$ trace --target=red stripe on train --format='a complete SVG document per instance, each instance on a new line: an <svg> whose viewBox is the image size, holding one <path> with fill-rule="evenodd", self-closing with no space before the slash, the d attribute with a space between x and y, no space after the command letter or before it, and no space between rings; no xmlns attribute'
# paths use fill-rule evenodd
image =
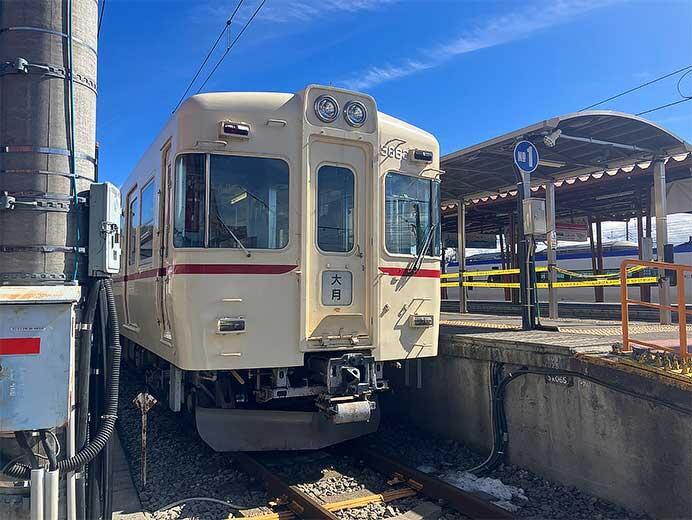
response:
<svg viewBox="0 0 692 520"><path fill-rule="evenodd" d="M434 269L420 269L412 274L409 272L408 268L392 267L378 267L381 272L390 276L408 276L426 278L440 278L441 273L440 270Z"/></svg>
<svg viewBox="0 0 692 520"><path fill-rule="evenodd" d="M173 274L282 274L287 273L297 268L297 265L269 264L178 264L173 267Z"/></svg>
<svg viewBox="0 0 692 520"><path fill-rule="evenodd" d="M178 264L167 268L152 269L138 273L134 273L113 278L117 282L128 281L159 276L164 276L168 271L172 274L266 274L284 274L296 269L297 265L271 264Z"/></svg>
<svg viewBox="0 0 692 520"><path fill-rule="evenodd" d="M0 338L0 355L21 355L40 354L40 338L35 338Z"/></svg>

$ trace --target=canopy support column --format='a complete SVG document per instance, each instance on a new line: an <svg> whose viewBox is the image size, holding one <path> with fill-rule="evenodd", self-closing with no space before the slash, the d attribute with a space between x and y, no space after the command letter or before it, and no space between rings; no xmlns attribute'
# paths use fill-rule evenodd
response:
<svg viewBox="0 0 692 520"><path fill-rule="evenodd" d="M549 319L558 319L559 315L558 309L557 290L553 284L557 281L556 262L556 250L557 244L555 216L556 211L555 196L555 186L554 182L550 181L546 183L546 196L547 241L548 279Z"/></svg>
<svg viewBox="0 0 692 520"><path fill-rule="evenodd" d="M596 232L597 274L604 274L603 240L602 225L601 217L596 220ZM596 298L596 302L604 302L604 287L595 287Z"/></svg>
<svg viewBox="0 0 692 520"><path fill-rule="evenodd" d="M463 200L459 200L457 204L457 247L459 282L459 313L468 313L467 304L467 298L466 289L463 284L464 278L466 256L465 219L465 203Z"/></svg>
<svg viewBox="0 0 692 520"><path fill-rule="evenodd" d="M665 250L668 243L667 212L666 173L664 160L659 158L654 161L654 190L655 204L657 260L661 262L665 260ZM662 306L670 306L670 282L665 275L665 270L659 270L659 276L661 279L659 286L659 301ZM660 324L671 324L671 311L661 307L660 312Z"/></svg>

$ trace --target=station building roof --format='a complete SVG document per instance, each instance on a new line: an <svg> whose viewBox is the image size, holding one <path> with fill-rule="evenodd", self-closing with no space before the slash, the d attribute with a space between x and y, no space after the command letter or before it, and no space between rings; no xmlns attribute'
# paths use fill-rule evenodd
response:
<svg viewBox="0 0 692 520"><path fill-rule="evenodd" d="M527 139L536 145L540 158L537 170L531 174L533 192L542 192L546 181L554 181L556 186L557 216L593 216L606 220L621 220L635 216L639 208L645 205L652 181L652 160L658 158L666 160L667 181L692 177L692 145L657 124L633 115L609 111L586 111L552 118L443 156L440 167L445 171L441 185L443 213L456 212L456 201L463 200L467 205L467 224L469 231L478 231L489 226L503 227L516 206L516 178L513 162L513 149L517 141Z"/></svg>

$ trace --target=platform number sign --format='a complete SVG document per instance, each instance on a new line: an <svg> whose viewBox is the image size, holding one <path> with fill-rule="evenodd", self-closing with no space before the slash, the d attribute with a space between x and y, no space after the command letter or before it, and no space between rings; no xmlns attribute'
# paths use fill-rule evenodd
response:
<svg viewBox="0 0 692 520"><path fill-rule="evenodd" d="M538 167L539 159L538 151L534 144L526 140L522 140L515 145L514 152L514 162L519 169L527 173L532 173Z"/></svg>
<svg viewBox="0 0 692 520"><path fill-rule="evenodd" d="M322 304L328 306L343 306L352 304L352 273L349 271L323 271L322 276Z"/></svg>

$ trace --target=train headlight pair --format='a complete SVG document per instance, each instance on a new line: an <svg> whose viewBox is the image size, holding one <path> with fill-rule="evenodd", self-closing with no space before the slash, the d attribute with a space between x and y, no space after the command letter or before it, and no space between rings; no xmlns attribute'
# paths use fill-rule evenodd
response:
<svg viewBox="0 0 692 520"><path fill-rule="evenodd" d="M337 119L339 112L339 104L332 96L326 95L321 95L316 100L314 106L315 113L320 120L326 123L332 123ZM351 126L357 128L363 126L367 118L367 110L364 104L359 101L352 100L346 103L343 112L344 120Z"/></svg>

